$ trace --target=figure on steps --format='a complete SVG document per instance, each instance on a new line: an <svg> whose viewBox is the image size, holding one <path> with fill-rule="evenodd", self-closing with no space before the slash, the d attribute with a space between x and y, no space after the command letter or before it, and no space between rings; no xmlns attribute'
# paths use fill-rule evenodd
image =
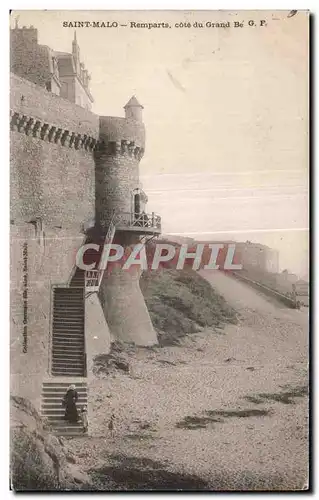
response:
<svg viewBox="0 0 319 500"><path fill-rule="evenodd" d="M87 407L85 404L82 408L81 412L83 427L83 431L85 434L88 430L88 420Z"/></svg>
<svg viewBox="0 0 319 500"><path fill-rule="evenodd" d="M112 413L110 419L108 426L108 427L111 437L114 437L114 427L115 415L116 414Z"/></svg>
<svg viewBox="0 0 319 500"><path fill-rule="evenodd" d="M78 413L76 405L76 403L78 399L78 394L77 392L74 384L70 385L65 394L63 400L63 405L65 408L65 413L64 418L71 423L75 423L78 422Z"/></svg>

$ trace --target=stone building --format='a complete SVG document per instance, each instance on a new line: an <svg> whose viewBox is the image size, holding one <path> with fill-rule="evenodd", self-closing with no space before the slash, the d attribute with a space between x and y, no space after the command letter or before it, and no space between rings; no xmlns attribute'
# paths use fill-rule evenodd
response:
<svg viewBox="0 0 319 500"><path fill-rule="evenodd" d="M76 383L82 404L87 402L90 411L90 388L94 355L109 352L111 340L122 340L145 346L158 343L139 285L139 273L118 269L107 275L99 265L92 271L83 271L76 266L76 254L83 244L90 242L102 244L115 241L124 247L157 236L161 230L160 217L155 214L146 214L147 197L139 185L139 163L143 156L145 147L145 131L142 119L142 107L134 97L125 105L125 117L97 116L88 109L92 99L89 90L89 76L80 61L80 51L75 37L71 54L61 54L38 44L37 30L33 28L16 28L11 31L11 97L10 102L11 158L11 393L29 398L50 421L57 432L70 434L82 431L79 423L69 427L63 420L62 396L69 383Z"/></svg>
<svg viewBox="0 0 319 500"><path fill-rule="evenodd" d="M38 44L38 30L32 26L28 27L24 26L21 28L16 24L15 28L11 30L11 71L16 74L36 84L44 87L49 91L87 109L91 109L94 100L90 92L89 85L91 77L80 58L80 51L75 32L72 44L72 53L57 52L47 46Z"/></svg>
<svg viewBox="0 0 319 500"><path fill-rule="evenodd" d="M278 251L267 246L262 244L256 243L249 241L245 242L240 242L236 243L236 248L240 256L240 260L243 265L243 269L256 269L259 271L273 273L279 273L279 253Z"/></svg>

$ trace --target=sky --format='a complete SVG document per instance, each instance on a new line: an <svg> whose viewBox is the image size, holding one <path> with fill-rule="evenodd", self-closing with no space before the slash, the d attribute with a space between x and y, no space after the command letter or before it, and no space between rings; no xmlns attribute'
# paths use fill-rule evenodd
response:
<svg viewBox="0 0 319 500"><path fill-rule="evenodd" d="M308 19L303 11L290 18L287 11L199 11L195 12L171 11L64 11L12 11L11 24L19 15L19 25L34 25L39 31L39 43L58 51L70 51L75 28L62 26L63 21L114 21L128 26L117 28L76 28L82 59L91 74L91 91L95 100L93 111L99 115L123 116L123 107L134 93L144 107L143 118L146 129L146 151L140 166L141 182L149 198L148 211L156 211L162 216L163 232L205 238L259 241L280 251L280 266L305 277L308 267ZM231 28L179 28L174 25L183 22L214 23L230 21ZM130 28L130 21L143 23L168 22L172 28ZM233 28L234 21L244 22L244 28ZM247 20L254 20L255 26L249 28ZM266 25L260 28L260 20L266 20Z"/></svg>

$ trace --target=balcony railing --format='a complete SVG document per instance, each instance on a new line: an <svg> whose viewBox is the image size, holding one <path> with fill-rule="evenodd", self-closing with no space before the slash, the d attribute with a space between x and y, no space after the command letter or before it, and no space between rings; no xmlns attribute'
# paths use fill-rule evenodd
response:
<svg viewBox="0 0 319 500"><path fill-rule="evenodd" d="M161 230L161 217L155 213L147 214L146 213L136 214L128 212L122 212L118 214L114 213L110 222L108 230L105 237L105 244L111 244L116 230L131 230L139 233L160 234ZM100 269L85 271L85 286L86 292L92 293L93 292L98 292L104 274L104 270Z"/></svg>
<svg viewBox="0 0 319 500"><path fill-rule="evenodd" d="M97 292L99 291L99 287L103 276L103 270L91 270L85 272L85 286L86 292Z"/></svg>
<svg viewBox="0 0 319 500"><path fill-rule="evenodd" d="M154 213L149 214L145 213L136 214L128 212L122 212L115 215L114 219L114 223L117 229L130 229L135 230L138 232L148 232L161 233L161 217L153 212Z"/></svg>

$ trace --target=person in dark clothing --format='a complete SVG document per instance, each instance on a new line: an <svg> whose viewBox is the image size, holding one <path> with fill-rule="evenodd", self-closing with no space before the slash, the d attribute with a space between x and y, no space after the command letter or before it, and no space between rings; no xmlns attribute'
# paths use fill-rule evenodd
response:
<svg viewBox="0 0 319 500"><path fill-rule="evenodd" d="M72 423L74 423L78 421L78 413L76 405L76 403L78 399L78 394L76 390L75 385L70 385L63 399L63 406L65 406L65 413L64 418L68 421Z"/></svg>

